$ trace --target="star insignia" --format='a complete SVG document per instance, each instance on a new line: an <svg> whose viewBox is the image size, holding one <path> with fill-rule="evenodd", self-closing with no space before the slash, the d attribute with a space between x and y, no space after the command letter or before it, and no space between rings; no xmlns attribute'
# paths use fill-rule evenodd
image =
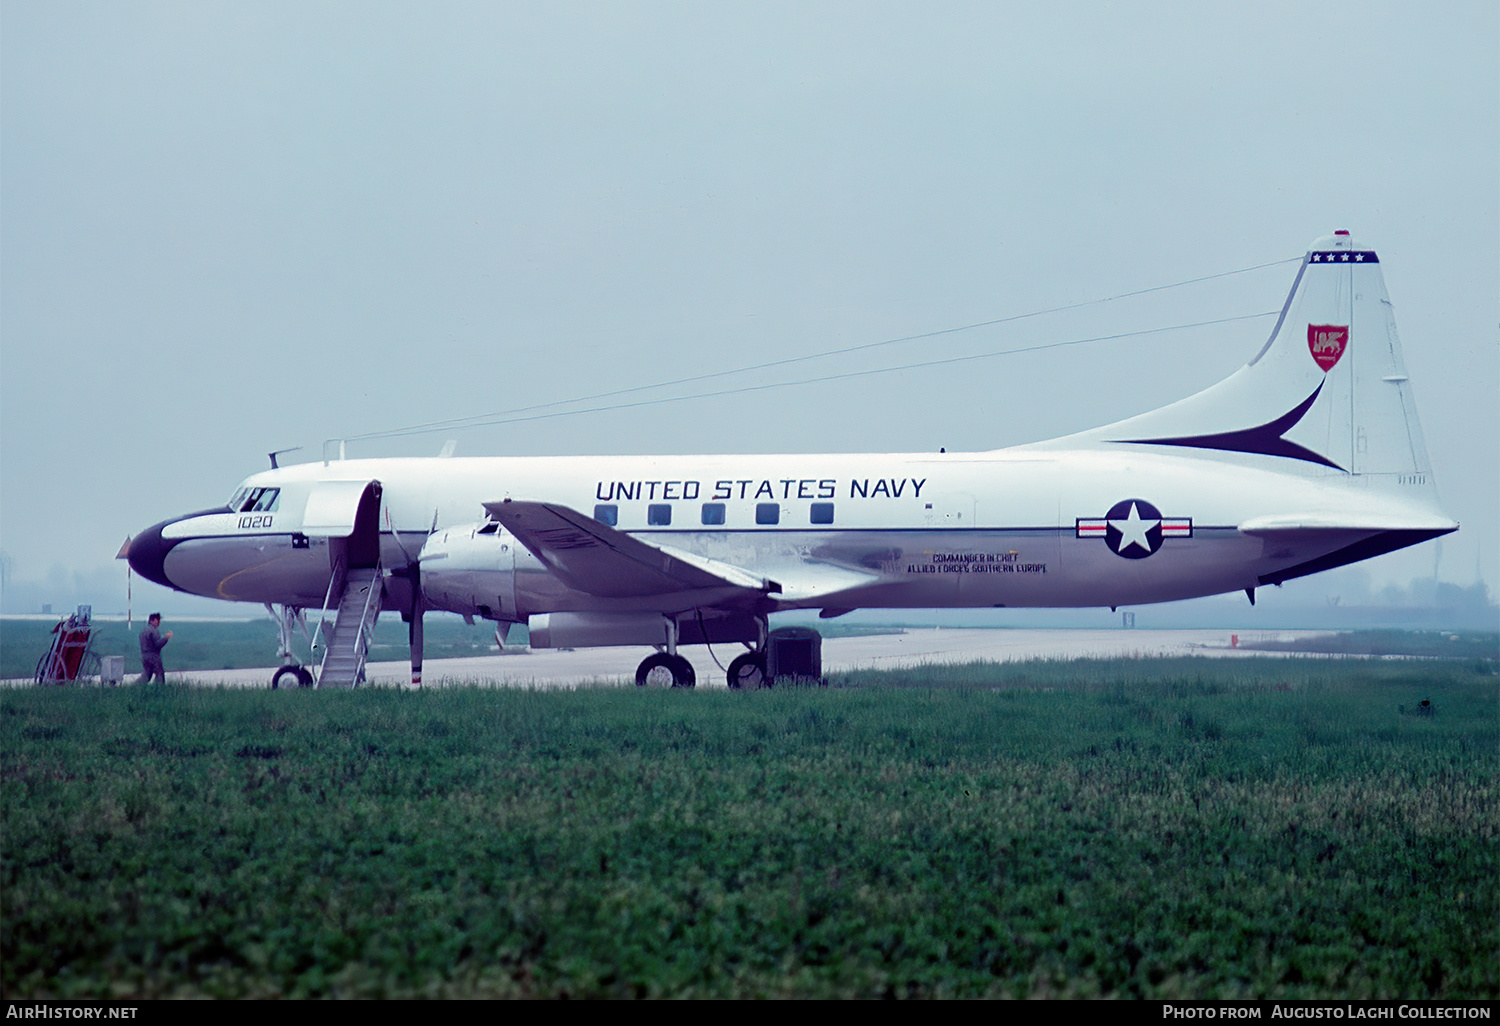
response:
<svg viewBox="0 0 1500 1026"><path fill-rule="evenodd" d="M1107 519L1108 525L1120 532L1120 541L1115 547L1116 552L1124 554L1126 549L1132 546L1138 546L1148 554L1155 550L1146 536L1151 529L1159 529L1161 521L1159 517L1155 519L1144 519L1140 517L1137 503L1131 502L1127 515L1122 519Z"/></svg>
<svg viewBox="0 0 1500 1026"><path fill-rule="evenodd" d="M1102 538L1114 554L1129 559L1143 559L1159 551L1165 538L1193 538L1192 518L1164 517L1154 505L1142 499L1128 499L1114 504L1104 517L1076 518L1076 538Z"/></svg>

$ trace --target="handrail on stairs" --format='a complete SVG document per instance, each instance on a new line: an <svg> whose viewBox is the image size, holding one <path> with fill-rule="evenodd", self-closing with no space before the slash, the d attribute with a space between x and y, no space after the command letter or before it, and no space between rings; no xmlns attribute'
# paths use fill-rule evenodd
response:
<svg viewBox="0 0 1500 1026"><path fill-rule="evenodd" d="M333 565L329 583L321 609L318 625L313 634L309 644L315 652L323 635L323 628L326 623L326 614L336 588L341 595L347 572L347 558L341 555L335 561ZM327 651L325 646L324 661L326 661ZM320 678L322 664L320 661Z"/></svg>
<svg viewBox="0 0 1500 1026"><path fill-rule="evenodd" d="M353 661L351 683L357 683L362 675L373 633L373 624L371 620L371 606L378 607L381 590L381 568L378 563L373 569L373 574L366 592L364 603L360 613L359 623L347 649ZM338 624L336 611L333 631L334 635L325 648L318 675L319 687L323 684L330 660L335 656L334 644L337 640ZM344 587L347 588L347 572L344 572ZM331 600L331 596L325 599L325 606Z"/></svg>
<svg viewBox="0 0 1500 1026"><path fill-rule="evenodd" d="M382 587L381 580L381 567L377 564L367 592L364 606L361 612L359 629L354 642L354 656L355 660L354 679L357 683L361 679L369 648L373 638L373 623L370 612L372 605L378 606ZM378 608L375 616L378 617Z"/></svg>

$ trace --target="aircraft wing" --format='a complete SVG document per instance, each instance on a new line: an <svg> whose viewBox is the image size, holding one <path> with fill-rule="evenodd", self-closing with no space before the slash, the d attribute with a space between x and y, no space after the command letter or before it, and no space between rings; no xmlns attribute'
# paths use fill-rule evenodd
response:
<svg viewBox="0 0 1500 1026"><path fill-rule="evenodd" d="M738 567L678 550L670 550L641 541L565 506L540 502L508 500L483 504L491 516L513 534L532 554L569 587L585 593L608 598L640 597L698 590L733 590L757 596L781 590L775 582L751 575Z"/></svg>

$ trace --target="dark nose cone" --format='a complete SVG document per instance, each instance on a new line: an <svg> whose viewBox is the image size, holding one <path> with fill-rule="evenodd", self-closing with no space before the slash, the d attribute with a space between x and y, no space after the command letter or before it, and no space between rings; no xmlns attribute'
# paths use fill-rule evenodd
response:
<svg viewBox="0 0 1500 1026"><path fill-rule="evenodd" d="M171 549L183 539L163 539L163 530L178 522L202 516L227 512L227 507L217 507L164 521L144 530L131 539L127 555L128 563L134 572L155 583L177 590L182 590L170 580L164 569L164 562Z"/></svg>
<svg viewBox="0 0 1500 1026"><path fill-rule="evenodd" d="M165 556L173 545L162 538L163 529L176 521L168 520L146 529L133 537L129 543L128 562L134 572L155 583L168 587L175 587L164 572Z"/></svg>

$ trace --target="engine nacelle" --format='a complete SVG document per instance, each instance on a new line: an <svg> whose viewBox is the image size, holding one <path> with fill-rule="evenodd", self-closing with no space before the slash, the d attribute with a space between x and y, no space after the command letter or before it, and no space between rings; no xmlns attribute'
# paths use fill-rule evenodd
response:
<svg viewBox="0 0 1500 1026"><path fill-rule="evenodd" d="M674 624L674 620L660 613L643 612L556 612L531 616L529 620L530 644L532 648L577 648L607 646L667 646ZM690 614L674 618L678 644L759 643L762 637L763 623L751 614L710 611L706 617Z"/></svg>
<svg viewBox="0 0 1500 1026"><path fill-rule="evenodd" d="M528 623L531 648L575 648L608 646L667 645L671 623L659 613L643 612L612 613L602 612L558 612L531 616Z"/></svg>
<svg viewBox="0 0 1500 1026"><path fill-rule="evenodd" d="M437 531L427 539L418 556L422 589L428 607L499 621L516 622L526 618L517 611L515 580L518 551L523 563L533 559L513 536L494 521L482 521Z"/></svg>

